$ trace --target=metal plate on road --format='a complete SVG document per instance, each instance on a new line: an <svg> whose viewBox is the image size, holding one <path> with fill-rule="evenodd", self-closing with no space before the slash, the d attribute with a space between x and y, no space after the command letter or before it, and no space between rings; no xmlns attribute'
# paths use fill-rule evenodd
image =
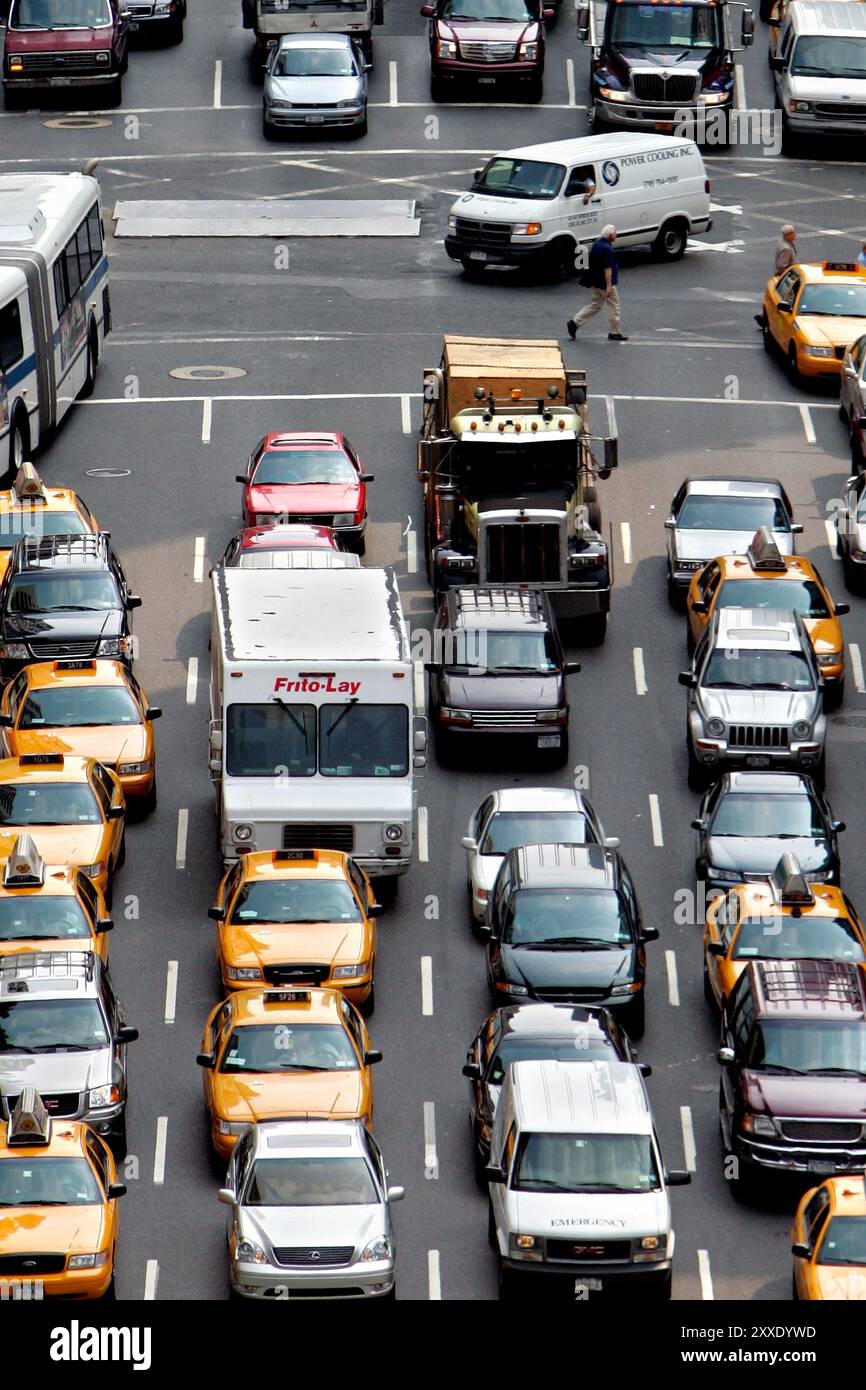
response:
<svg viewBox="0 0 866 1390"><path fill-rule="evenodd" d="M234 200L140 200L118 201L114 209L116 237L169 238L196 237L418 237L421 219L415 216L416 201L403 199L309 200Z"/></svg>

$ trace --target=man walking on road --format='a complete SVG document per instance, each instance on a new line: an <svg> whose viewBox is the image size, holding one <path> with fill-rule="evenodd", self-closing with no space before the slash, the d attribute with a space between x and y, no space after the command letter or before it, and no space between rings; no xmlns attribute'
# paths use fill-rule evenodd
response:
<svg viewBox="0 0 866 1390"><path fill-rule="evenodd" d="M798 260L796 244L795 245L796 229L792 224L784 224L780 230L780 238L775 251L775 274L778 278Z"/></svg>
<svg viewBox="0 0 866 1390"><path fill-rule="evenodd" d="M602 228L601 234L590 250L588 270L582 278L582 282L593 290L591 301L572 319L568 319L566 325L570 337L574 340L578 329L607 304L609 319L609 340L623 342L628 340L620 331L620 304L617 287L618 279L618 267L613 245L616 238L616 228L610 224Z"/></svg>

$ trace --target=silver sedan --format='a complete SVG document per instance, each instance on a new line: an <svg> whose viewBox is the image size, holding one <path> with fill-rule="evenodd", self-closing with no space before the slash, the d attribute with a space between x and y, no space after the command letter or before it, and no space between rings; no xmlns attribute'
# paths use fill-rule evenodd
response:
<svg viewBox="0 0 866 1390"><path fill-rule="evenodd" d="M264 79L263 108L263 133L266 138L275 139L285 129L346 128L360 136L367 132L367 73L370 67L349 37L344 35L293 34L284 36L272 51Z"/></svg>
<svg viewBox="0 0 866 1390"><path fill-rule="evenodd" d="M866 334L857 340L846 352L840 386L840 414L849 424L852 469L858 473L866 468Z"/></svg>

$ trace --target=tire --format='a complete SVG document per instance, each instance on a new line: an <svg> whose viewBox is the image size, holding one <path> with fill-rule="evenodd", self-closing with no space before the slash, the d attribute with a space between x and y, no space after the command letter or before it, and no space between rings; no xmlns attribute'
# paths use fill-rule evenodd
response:
<svg viewBox="0 0 866 1390"><path fill-rule="evenodd" d="M262 115L262 132L263 138L271 142L275 142L279 138L279 134L276 128L266 121L264 114Z"/></svg>
<svg viewBox="0 0 866 1390"><path fill-rule="evenodd" d="M127 1151L127 1134L126 1117L124 1113L115 1131L111 1132L108 1141L115 1159L116 1163L120 1162L126 1157Z"/></svg>
<svg viewBox="0 0 866 1390"><path fill-rule="evenodd" d="M866 467L866 459L858 442L856 431L852 428L850 436L850 449L851 467L853 473L861 473Z"/></svg>
<svg viewBox="0 0 866 1390"><path fill-rule="evenodd" d="M169 44L176 45L180 44L183 40L184 34L184 14L179 15L170 27L168 40Z"/></svg>
<svg viewBox="0 0 866 1390"><path fill-rule="evenodd" d="M796 347L792 341L788 347L786 358L786 367L788 378L791 384L798 387L801 383L800 373L797 364Z"/></svg>
<svg viewBox="0 0 866 1390"><path fill-rule="evenodd" d="M158 799L156 778L150 791L142 801L141 806L141 814L142 818L150 816L156 809Z"/></svg>
<svg viewBox="0 0 866 1390"><path fill-rule="evenodd" d="M493 1249L498 1249L494 1216L493 1215L492 1204L488 1199L488 1242Z"/></svg>
<svg viewBox="0 0 866 1390"><path fill-rule="evenodd" d="M715 1010L718 1006L714 995L712 989L707 968L705 963L703 969L703 991L706 1002Z"/></svg>
<svg viewBox="0 0 866 1390"><path fill-rule="evenodd" d="M856 594L862 594L864 590L864 583L863 579L847 554L843 552L842 557L842 563L844 583L849 592Z"/></svg>
<svg viewBox="0 0 866 1390"><path fill-rule="evenodd" d="M354 128L354 134L355 138L362 138L368 134L368 120L366 115L359 125Z"/></svg>
<svg viewBox="0 0 866 1390"><path fill-rule="evenodd" d="M430 96L432 101L438 103L445 101L447 88L442 79L431 75L430 82Z"/></svg>
<svg viewBox="0 0 866 1390"><path fill-rule="evenodd" d="M693 752L691 745L687 741L688 768L687 775L688 785L690 789L697 791L704 791L708 784L708 778L706 770L703 765L699 763Z"/></svg>
<svg viewBox="0 0 866 1390"><path fill-rule="evenodd" d="M483 262L472 261L467 258L461 258L461 262L465 278L470 281L479 281L484 278L485 266Z"/></svg>
<svg viewBox="0 0 866 1390"><path fill-rule="evenodd" d="M373 986L367 999L359 1007L359 1011L364 1018L372 1017L375 1009L375 986Z"/></svg>
<svg viewBox="0 0 866 1390"><path fill-rule="evenodd" d="M123 867L126 860L126 845L125 834L124 832L121 842L120 851L116 862L115 869L118 870Z"/></svg>
<svg viewBox="0 0 866 1390"><path fill-rule="evenodd" d="M678 612L682 612L684 605L684 596L682 591L675 583L670 573L668 571L666 589L667 587L667 597L669 605Z"/></svg>
<svg viewBox="0 0 866 1390"><path fill-rule="evenodd" d="M119 75L113 82L104 89L105 93L105 106L111 108L119 106L122 100L122 79Z"/></svg>
<svg viewBox="0 0 866 1390"><path fill-rule="evenodd" d="M639 996L621 1012L622 1025L630 1038L637 1040L643 1036L645 1029L645 999L642 991Z"/></svg>
<svg viewBox="0 0 866 1390"><path fill-rule="evenodd" d="M545 263L549 278L559 282L570 279L574 272L574 265L575 247L570 238L561 238L553 243L548 253Z"/></svg>
<svg viewBox="0 0 866 1390"><path fill-rule="evenodd" d="M773 356L775 351L775 347L773 339L769 329L769 324L766 315L763 311L760 325L764 350L768 355Z"/></svg>
<svg viewBox="0 0 866 1390"><path fill-rule="evenodd" d="M832 711L838 709L843 702L845 682L843 678L837 685L825 687L824 704L825 711Z"/></svg>
<svg viewBox="0 0 866 1390"><path fill-rule="evenodd" d="M6 111L19 111L23 109L25 104L26 94L22 92L9 89L4 87L4 107Z"/></svg>
<svg viewBox="0 0 866 1390"><path fill-rule="evenodd" d="M29 424L20 409L14 415L10 430L9 449L9 471L10 479L14 477L21 465L27 458L30 451L29 436Z"/></svg>
<svg viewBox="0 0 866 1390"><path fill-rule="evenodd" d="M100 1301L117 1301L116 1284L116 1277L113 1271L111 1280L107 1288Z"/></svg>
<svg viewBox="0 0 866 1390"><path fill-rule="evenodd" d="M605 639L608 614L604 612L579 620L577 627L578 636L581 644L585 646L601 646Z"/></svg>
<svg viewBox="0 0 866 1390"><path fill-rule="evenodd" d="M91 326L89 333L86 357L87 359L85 381L79 394L80 399L86 399L91 397L95 388L96 372L98 364L98 341L95 327Z"/></svg>
<svg viewBox="0 0 866 1390"><path fill-rule="evenodd" d="M373 880L373 886L377 901L384 907L389 908L395 903L398 895L399 879L397 875L387 876Z"/></svg>
<svg viewBox="0 0 866 1390"><path fill-rule="evenodd" d="M765 22L768 21L771 16L774 3L774 0L760 0L759 9L760 19Z"/></svg>
<svg viewBox="0 0 866 1390"><path fill-rule="evenodd" d="M653 1292L653 1299L660 1302L670 1302L672 1295L672 1272L670 1269L661 1281L657 1285Z"/></svg>
<svg viewBox="0 0 866 1390"><path fill-rule="evenodd" d="M498 1296L500 1301L512 1301L518 1299L521 1285L520 1276L505 1268L500 1260L498 1275Z"/></svg>
<svg viewBox="0 0 866 1390"><path fill-rule="evenodd" d="M682 219L675 219L663 225L652 246L653 255L659 260L672 262L681 259L685 251L688 238L688 226Z"/></svg>
<svg viewBox="0 0 866 1390"><path fill-rule="evenodd" d="M826 778L826 752L821 757L819 764L814 769L810 769L810 774L813 780L818 787L823 790L825 786Z"/></svg>
<svg viewBox="0 0 866 1390"><path fill-rule="evenodd" d="M543 92L543 79L535 79L526 84L526 99L529 104L537 104L542 100Z"/></svg>
<svg viewBox="0 0 866 1390"><path fill-rule="evenodd" d="M796 153L799 146L799 138L790 129L789 123L783 113L782 118L782 136L781 149L783 154L792 156Z"/></svg>
<svg viewBox="0 0 866 1390"><path fill-rule="evenodd" d="M442 767L447 768L451 766L453 758L453 744L450 735L437 726L434 733L435 754L437 761Z"/></svg>

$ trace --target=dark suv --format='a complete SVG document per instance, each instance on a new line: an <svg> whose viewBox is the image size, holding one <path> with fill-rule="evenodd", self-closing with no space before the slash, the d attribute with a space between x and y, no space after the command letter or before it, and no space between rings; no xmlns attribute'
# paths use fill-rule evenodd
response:
<svg viewBox="0 0 866 1390"><path fill-rule="evenodd" d="M141 598L130 592L124 573L105 533L90 535L59 535L23 538L17 543L0 589L0 676L5 682L30 662L55 659L115 657L131 668L134 651L128 613L141 604Z"/></svg>
<svg viewBox="0 0 866 1390"><path fill-rule="evenodd" d="M726 1153L739 1160L735 1182L742 1188L761 1173L790 1173L819 1177L866 1168L866 992L861 968L850 962L814 960L751 961L732 991L722 1017L720 1120Z"/></svg>
<svg viewBox="0 0 866 1390"><path fill-rule="evenodd" d="M485 934L489 937L487 960L488 985L495 1004L503 1005L533 1002L585 1004L610 1008L631 1037L639 1037L644 1029L645 942L659 938L658 928L644 927L633 882L619 852L600 845L531 845L510 850L503 861L490 898Z"/></svg>
<svg viewBox="0 0 866 1390"><path fill-rule="evenodd" d="M498 89L504 84L515 84L523 88L531 101L538 101L542 96L545 49L544 22L555 18L556 7L541 0L434 0L421 6L421 14L429 19L429 42L431 58L430 90L433 101L441 100L450 87L461 81Z"/></svg>
<svg viewBox="0 0 866 1390"><path fill-rule="evenodd" d="M430 673L430 708L440 760L445 761L457 743L469 738L473 743L520 739L526 748L550 754L557 765L567 762L569 708L564 677L580 670L579 663L566 663L548 597L543 591L527 588L459 588L445 593L434 625L433 646L434 661L426 667Z"/></svg>

